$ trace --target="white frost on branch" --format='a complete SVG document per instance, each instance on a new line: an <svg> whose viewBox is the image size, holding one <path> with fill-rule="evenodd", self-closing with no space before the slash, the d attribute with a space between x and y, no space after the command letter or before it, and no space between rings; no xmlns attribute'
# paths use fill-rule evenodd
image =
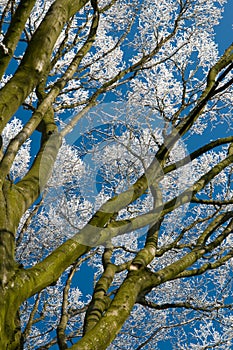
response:
<svg viewBox="0 0 233 350"><path fill-rule="evenodd" d="M24 176L28 170L30 165L31 155L30 157L31 145L31 141L29 138L21 147L18 152L13 163L11 168L10 175L13 181ZM14 117L11 122L8 123L4 129L2 133L3 143L3 148L5 151L7 147L11 140L22 130L23 126L22 122L19 118Z"/></svg>

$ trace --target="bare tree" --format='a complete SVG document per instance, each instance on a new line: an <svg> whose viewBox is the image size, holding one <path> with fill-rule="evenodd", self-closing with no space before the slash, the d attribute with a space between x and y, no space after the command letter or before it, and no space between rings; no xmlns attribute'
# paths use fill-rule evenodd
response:
<svg viewBox="0 0 233 350"><path fill-rule="evenodd" d="M119 349L157 349L160 341L168 341L178 349L205 349L214 347L222 350L233 343L231 289L232 227L232 184L233 138L230 134L232 123L233 44L219 57L214 38L214 26L219 22L224 1L167 0L158 2L113 0L87 1L56 0L52 1L0 0L1 16L0 69L1 79L0 102L1 157L0 168L0 289L0 343L2 349L48 349L57 344L60 349ZM80 289L89 265L94 273L92 297L82 295ZM71 146L66 138L73 131L81 130L85 119L85 130ZM97 182L97 193L90 190L92 171ZM87 155L92 157L92 167L84 162ZM108 103L106 110L97 109L102 102ZM211 128L215 128L215 139L211 139ZM79 274L83 266L86 272Z"/></svg>

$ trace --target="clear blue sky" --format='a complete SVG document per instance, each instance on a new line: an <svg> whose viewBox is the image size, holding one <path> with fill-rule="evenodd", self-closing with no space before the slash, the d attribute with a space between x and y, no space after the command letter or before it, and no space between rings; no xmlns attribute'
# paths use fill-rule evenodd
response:
<svg viewBox="0 0 233 350"><path fill-rule="evenodd" d="M223 53L227 46L229 46L233 41L233 0L228 0L225 6L225 10L223 14L223 17L220 24L216 28L216 37L219 47L221 53Z"/></svg>

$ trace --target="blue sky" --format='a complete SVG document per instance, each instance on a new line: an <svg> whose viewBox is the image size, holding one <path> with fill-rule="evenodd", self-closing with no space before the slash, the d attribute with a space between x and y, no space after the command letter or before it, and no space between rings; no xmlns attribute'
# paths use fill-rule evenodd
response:
<svg viewBox="0 0 233 350"><path fill-rule="evenodd" d="M220 24L216 28L216 39L218 43L219 47L220 53L223 53L227 46L229 46L233 40L233 0L228 0L225 6L225 10L223 14L223 17Z"/></svg>

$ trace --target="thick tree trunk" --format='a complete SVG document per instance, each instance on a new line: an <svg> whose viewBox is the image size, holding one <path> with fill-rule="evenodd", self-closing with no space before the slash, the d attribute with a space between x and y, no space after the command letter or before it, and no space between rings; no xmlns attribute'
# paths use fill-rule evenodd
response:
<svg viewBox="0 0 233 350"><path fill-rule="evenodd" d="M20 324L20 319L18 306L16 304L15 296L11 295L2 298L3 292L1 292L0 311L0 345L2 350L19 350L23 349L23 341Z"/></svg>
<svg viewBox="0 0 233 350"><path fill-rule="evenodd" d="M5 181L0 191L0 210L1 214L0 219L0 349L3 350L7 349L12 350L18 349L23 349L21 332L19 311L20 303L19 292L16 287L14 291L15 284L14 281L19 267L15 260L15 236L18 225L23 204L17 206L17 193L13 185L10 181L6 180Z"/></svg>
<svg viewBox="0 0 233 350"><path fill-rule="evenodd" d="M0 304L0 348L3 350L8 349L13 350L18 349L23 349L21 333L19 311L18 295L17 288L14 292L12 288L14 285L14 276L18 268L18 267L14 260L14 235L11 231L1 230L0 235Z"/></svg>
<svg viewBox="0 0 233 350"><path fill-rule="evenodd" d="M17 198L19 195L14 186L10 181L6 180L5 181L0 190L0 214L1 212L0 221L0 288L7 286L10 280L15 273L17 266L15 259L15 236L16 232L22 213L22 211L25 207L24 203L17 203Z"/></svg>

